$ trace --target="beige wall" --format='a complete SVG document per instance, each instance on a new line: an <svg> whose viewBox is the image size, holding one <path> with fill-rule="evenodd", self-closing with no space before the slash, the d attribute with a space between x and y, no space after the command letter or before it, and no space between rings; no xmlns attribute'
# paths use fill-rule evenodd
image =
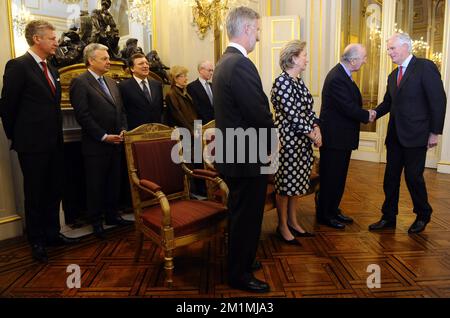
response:
<svg viewBox="0 0 450 318"><path fill-rule="evenodd" d="M308 69L304 72L303 77L307 86L314 98L315 102L314 108L318 114L320 109L321 97L321 90L325 77L328 72L338 61L338 55L335 49L339 47L339 35L337 25L340 20L340 0L335 0L331 1L327 0L281 0L278 6L279 10L278 15L282 16L291 15L297 15L300 19L300 39L307 42L309 60Z"/></svg>
<svg viewBox="0 0 450 318"><path fill-rule="evenodd" d="M170 67L176 65L186 66L189 70L188 76L190 82L198 77L197 68L198 62L204 59L213 60L214 50L213 39L210 31L202 42L195 32L195 28L191 24L191 18L190 7L181 4L183 1L153 0L156 2L155 9L155 25L156 41L154 49L156 49L163 63Z"/></svg>
<svg viewBox="0 0 450 318"><path fill-rule="evenodd" d="M5 137L2 125L0 120L0 207L0 240L22 235L22 222L21 217L17 214L15 200L16 200L14 186L12 169L11 153L9 150L9 142ZM0 1L0 39L10 39L9 30L7 8L6 1ZM0 67L2 75L6 63L11 57L11 48L10 41L2 41L3 46L0 52ZM0 89L3 85L3 76L0 76Z"/></svg>
<svg viewBox="0 0 450 318"><path fill-rule="evenodd" d="M209 31L204 40L200 40L196 32L196 27L192 25L192 19L191 8L178 0L155 0L155 36L154 49L156 49L161 59L166 66L181 65L187 67L189 71L188 77L190 82L198 77L197 68L197 64L202 60L214 60L214 39L211 31ZM250 6L261 14L265 14L267 0L250 0Z"/></svg>

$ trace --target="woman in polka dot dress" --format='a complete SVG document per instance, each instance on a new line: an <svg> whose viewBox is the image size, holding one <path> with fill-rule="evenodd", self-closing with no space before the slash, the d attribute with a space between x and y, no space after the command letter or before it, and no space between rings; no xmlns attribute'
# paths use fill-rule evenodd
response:
<svg viewBox="0 0 450 318"><path fill-rule="evenodd" d="M285 44L280 53L280 66L283 71L275 80L271 92L271 100L275 110L275 126L279 129L280 147L279 166L275 176L275 188L277 196L278 225L277 233L282 241L291 244L300 244L294 237L314 236L307 232L298 224L296 216L298 196L306 193L309 187L309 182L313 161L313 152L312 145L321 146L321 136L317 118L313 110L313 98L300 76L308 64L305 42L295 40Z"/></svg>

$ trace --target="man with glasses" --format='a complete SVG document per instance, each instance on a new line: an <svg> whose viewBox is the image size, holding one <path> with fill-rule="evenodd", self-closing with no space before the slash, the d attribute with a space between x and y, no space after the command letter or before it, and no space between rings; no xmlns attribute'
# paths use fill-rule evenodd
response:
<svg viewBox="0 0 450 318"><path fill-rule="evenodd" d="M214 69L213 64L209 61L203 61L198 64L198 68L199 78L192 82L188 84L187 88L189 95L193 98L194 105L201 120L205 124L214 119L213 97L212 90L212 85L210 81L213 75Z"/></svg>

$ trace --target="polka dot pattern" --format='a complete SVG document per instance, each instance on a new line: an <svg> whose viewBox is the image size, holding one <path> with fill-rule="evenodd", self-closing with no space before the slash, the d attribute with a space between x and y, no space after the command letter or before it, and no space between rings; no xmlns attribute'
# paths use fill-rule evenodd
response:
<svg viewBox="0 0 450 318"><path fill-rule="evenodd" d="M312 143L306 135L310 133L313 129L313 125L317 118L313 110L313 98L306 86L301 78L295 79L291 77L284 71L280 76L275 79L271 93L271 100L275 110L275 126L279 129L281 147L279 157L279 167L275 175L275 189L277 194L289 196L301 195L307 192L309 188L309 180L314 159L313 154Z"/></svg>

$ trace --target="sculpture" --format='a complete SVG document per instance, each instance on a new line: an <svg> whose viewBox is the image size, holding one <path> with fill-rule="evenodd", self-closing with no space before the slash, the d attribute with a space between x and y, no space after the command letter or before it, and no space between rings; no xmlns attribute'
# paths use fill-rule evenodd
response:
<svg viewBox="0 0 450 318"><path fill-rule="evenodd" d="M150 66L150 70L160 76L164 83L166 84L170 84L170 81L167 73L166 70L170 69L170 68L164 65L161 61L156 50L153 50L148 53L146 57L149 62Z"/></svg>
<svg viewBox="0 0 450 318"><path fill-rule="evenodd" d="M120 38L118 29L115 22L113 17L109 11L109 9L111 6L111 0L101 0L101 9L99 10L97 9L92 11L91 17L92 27L91 37L88 43L101 43L109 48L110 57L113 59L119 59L119 51L118 43Z"/></svg>
<svg viewBox="0 0 450 318"><path fill-rule="evenodd" d="M59 46L55 53L54 57L52 58L51 63L57 67L62 67L82 62L83 58L83 50L86 45L81 39L79 34L77 32L77 28L72 28L68 31L63 33L59 41Z"/></svg>
<svg viewBox="0 0 450 318"><path fill-rule="evenodd" d="M134 38L131 38L126 41L126 45L124 49L121 50L121 58L127 61L133 54L139 53L144 54L142 48L137 46L138 40Z"/></svg>

